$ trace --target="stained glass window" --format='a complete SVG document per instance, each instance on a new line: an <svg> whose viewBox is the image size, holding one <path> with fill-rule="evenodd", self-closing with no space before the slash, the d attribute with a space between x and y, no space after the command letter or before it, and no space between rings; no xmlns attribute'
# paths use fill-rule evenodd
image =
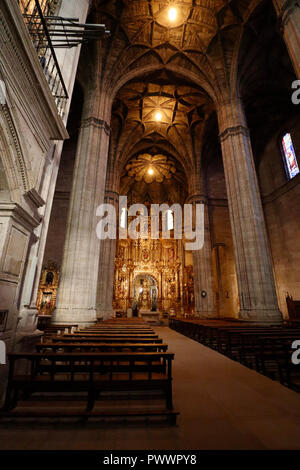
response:
<svg viewBox="0 0 300 470"><path fill-rule="evenodd" d="M289 179L291 179L295 177L299 172L299 167L298 165L293 143L290 133L287 133L283 136L282 141L282 149L284 157L287 174Z"/></svg>

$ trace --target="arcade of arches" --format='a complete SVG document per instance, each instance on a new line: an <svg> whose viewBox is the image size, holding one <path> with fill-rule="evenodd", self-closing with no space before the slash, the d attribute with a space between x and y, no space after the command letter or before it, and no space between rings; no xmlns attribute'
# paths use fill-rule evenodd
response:
<svg viewBox="0 0 300 470"><path fill-rule="evenodd" d="M299 293L299 255L296 251L299 186L295 180L287 181L279 143L281 134L288 129L293 136L295 148L300 148L298 108L291 103L291 84L297 77L293 40L279 33L276 12L280 2L260 1L176 1L177 15L173 23L168 16L169 3L152 1L96 2L89 16L96 22L104 22L112 32L111 38L82 53L68 126L72 137L65 145L57 184L44 260L45 266L54 261L60 271L60 282L54 318L56 322L92 322L98 317L108 317L117 311L126 312L142 307L142 292L146 292L143 308L161 313L192 314L205 318L232 317L256 321L278 323L287 312L285 299L287 291L296 298ZM203 203L205 208L205 240L203 250L186 252L184 240L105 240L100 244L94 235L97 221L94 214L102 199L118 207L118 195L127 196L129 204L170 204ZM298 12L290 10L291 17Z"/></svg>
<svg viewBox="0 0 300 470"><path fill-rule="evenodd" d="M28 102L18 105L17 97L8 89L8 106L2 106L0 117L0 188L3 241L1 245L1 289L0 308L9 311L8 325L11 338L16 327L27 332L36 331L36 313L51 313L54 323L88 325L119 312L129 315L145 313L163 320L168 314L193 315L202 318L238 318L249 321L278 324L288 315L286 294L300 300L299 200L300 196L299 176L294 165L292 178L288 173L282 145L283 135L291 136L296 156L300 162L300 134L299 107L292 102L292 83L300 77L300 10L296 1L272 0L86 0L76 3L76 11L65 10L65 17L77 16L91 24L105 24L110 36L83 46L79 49L58 56L70 97L63 119L59 121L52 104L32 96L37 78L28 85ZM171 238L101 240L97 238L97 209L104 201L118 208L120 196L127 196L128 207L133 204L204 205L204 244L201 250L187 251L185 238L176 241L171 231ZM171 226L174 217L171 211L168 216ZM13 55L12 49L6 53L7 60ZM21 71L12 78L23 77Z"/></svg>

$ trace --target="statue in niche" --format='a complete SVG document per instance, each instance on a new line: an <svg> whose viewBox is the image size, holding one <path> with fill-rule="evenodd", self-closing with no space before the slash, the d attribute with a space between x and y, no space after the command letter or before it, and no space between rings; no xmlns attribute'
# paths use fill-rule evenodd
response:
<svg viewBox="0 0 300 470"><path fill-rule="evenodd" d="M139 296L138 301L139 308L142 310L147 311L151 309L151 298L149 290L149 284L148 280L144 280L142 283L142 285Z"/></svg>
<svg viewBox="0 0 300 470"><path fill-rule="evenodd" d="M46 276L46 283L47 285L51 285L53 283L54 279L54 273L50 271L49 271Z"/></svg>

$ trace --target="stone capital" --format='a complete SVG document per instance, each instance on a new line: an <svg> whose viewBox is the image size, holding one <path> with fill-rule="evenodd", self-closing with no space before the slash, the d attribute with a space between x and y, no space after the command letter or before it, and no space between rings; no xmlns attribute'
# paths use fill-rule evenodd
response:
<svg viewBox="0 0 300 470"><path fill-rule="evenodd" d="M103 129L105 133L109 136L110 136L111 130L111 128L109 124L104 120L98 118L94 116L91 116L87 118L82 120L81 123L81 129L87 128L92 126L97 128L99 129Z"/></svg>
<svg viewBox="0 0 300 470"><path fill-rule="evenodd" d="M188 197L186 201L186 204L203 204L207 205L208 204L208 200L206 195L204 194L193 194Z"/></svg>
<svg viewBox="0 0 300 470"><path fill-rule="evenodd" d="M239 135L243 135L247 137L250 137L250 133L248 127L246 127L242 125L238 125L238 126L229 127L219 134L219 139L221 143L225 141L230 137L236 136Z"/></svg>
<svg viewBox="0 0 300 470"><path fill-rule="evenodd" d="M120 196L118 192L113 190L106 190L105 193L105 199L108 200L108 199L115 200L118 202Z"/></svg>

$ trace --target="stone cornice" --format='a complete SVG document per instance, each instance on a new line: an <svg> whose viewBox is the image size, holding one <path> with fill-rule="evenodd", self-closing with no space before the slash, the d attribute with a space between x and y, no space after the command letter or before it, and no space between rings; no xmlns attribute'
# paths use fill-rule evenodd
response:
<svg viewBox="0 0 300 470"><path fill-rule="evenodd" d="M34 187L25 194L25 198L29 200L34 206L37 209L44 206L45 204L45 202L35 189Z"/></svg>
<svg viewBox="0 0 300 470"><path fill-rule="evenodd" d="M81 121L81 128L86 128L91 126L95 127L99 129L103 129L105 133L109 136L110 136L111 130L111 128L109 124L105 121L98 118L94 116L90 116L90 117Z"/></svg>
<svg viewBox="0 0 300 470"><path fill-rule="evenodd" d="M31 232L34 229L39 226L41 222L41 218L37 219L38 218L33 217L24 209L18 204L14 203L0 203L0 217L11 217L18 223Z"/></svg>
<svg viewBox="0 0 300 470"><path fill-rule="evenodd" d="M250 135L249 129L246 127L241 125L237 125L239 126L229 127L219 134L219 139L221 143L225 141L230 137L236 136L239 135L243 135L247 137L251 136Z"/></svg>

